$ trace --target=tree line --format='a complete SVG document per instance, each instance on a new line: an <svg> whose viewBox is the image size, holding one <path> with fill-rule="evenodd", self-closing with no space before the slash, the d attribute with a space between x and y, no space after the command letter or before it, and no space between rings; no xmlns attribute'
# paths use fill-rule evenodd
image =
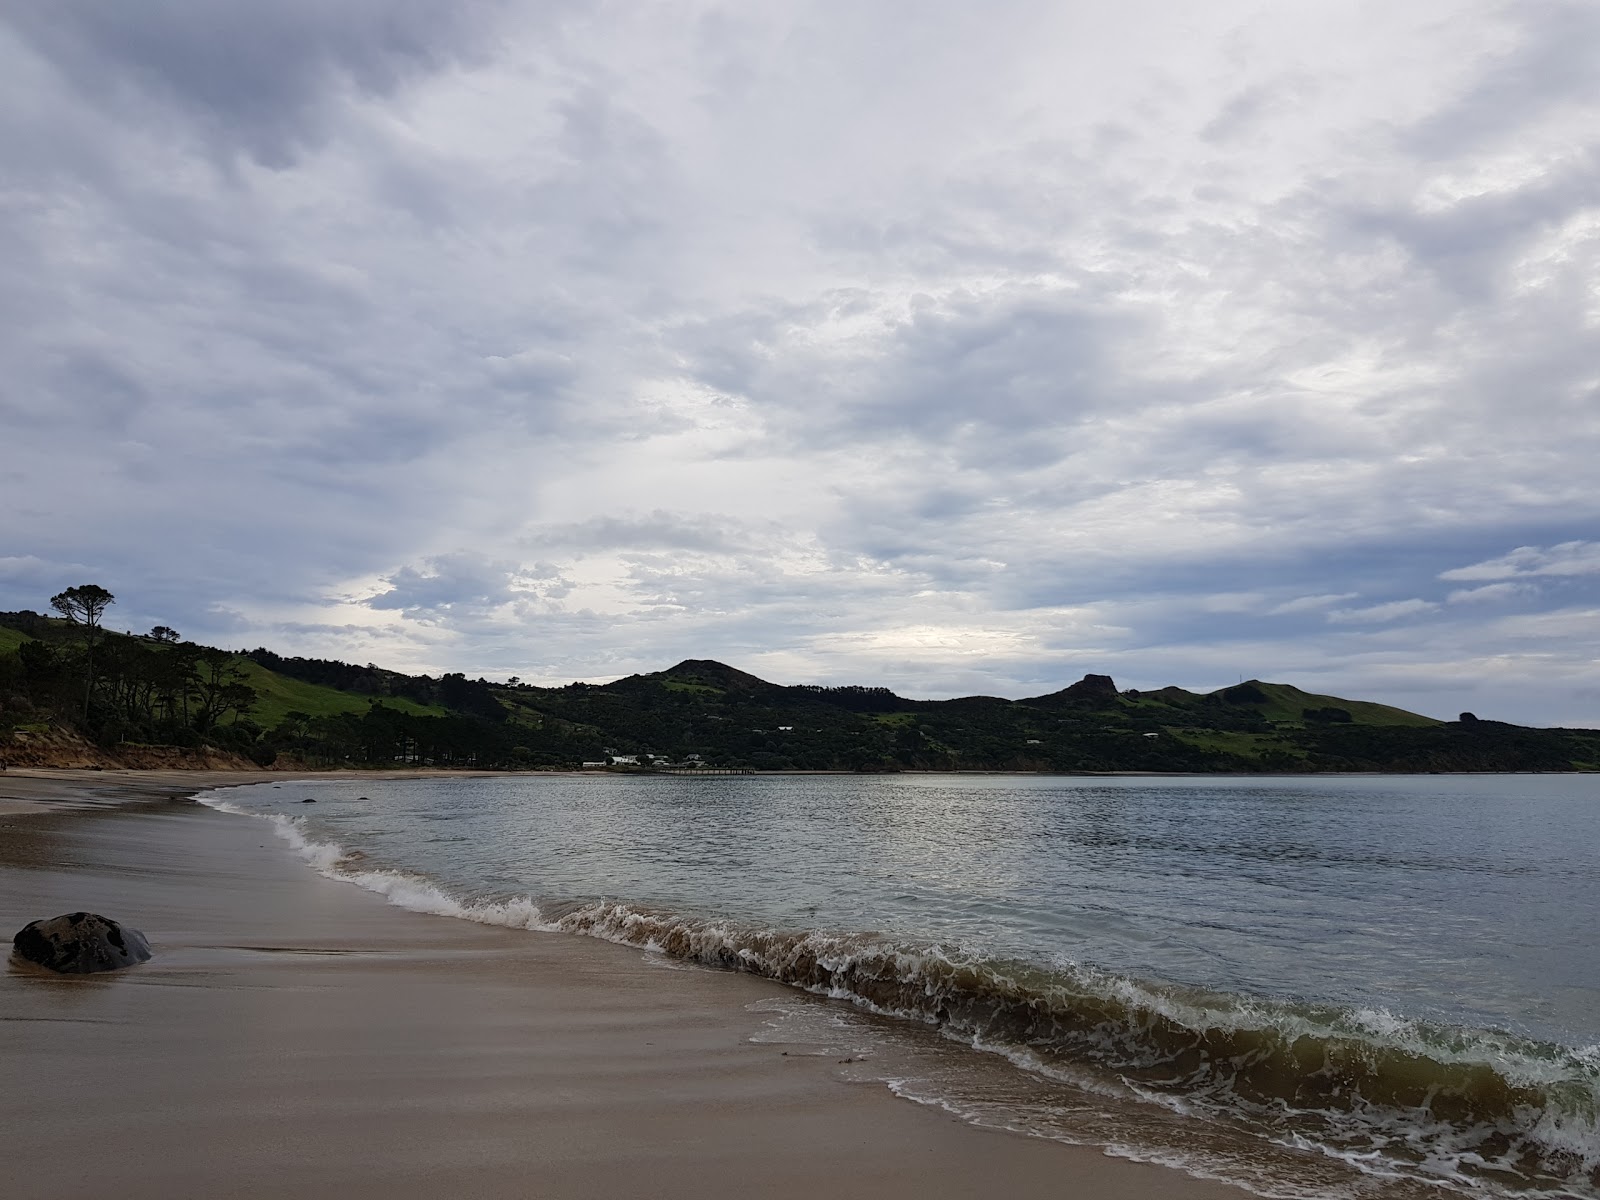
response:
<svg viewBox="0 0 1600 1200"><path fill-rule="evenodd" d="M0 658L0 713L9 725L54 721L66 723L104 746L125 742L196 746L208 741L225 749L246 750L258 739L260 728L229 729L252 711L258 698L232 653L185 640L172 627L157 625L144 635L107 631L103 621L116 596L99 585L87 584L66 589L49 599L57 620L29 611L0 614L0 624L27 635L11 657Z"/></svg>
<svg viewBox="0 0 1600 1200"><path fill-rule="evenodd" d="M491 684L451 672L434 679L326 660L281 657L263 648L239 654L186 640L173 628L159 624L145 634L107 630L104 620L117 598L100 585L83 584L50 597L52 616L30 611L0 612L0 626L27 635L11 654L0 653L0 740L10 730L53 726L71 728L111 752L129 744L229 751L268 766L284 753L310 766L440 765L493 767L569 765L601 753L599 735L554 723L542 729L510 724ZM247 659L278 675L367 697L367 711L328 714L291 711L269 728L257 718L260 696L243 667ZM406 712L392 705L399 699L448 710L434 715Z"/></svg>

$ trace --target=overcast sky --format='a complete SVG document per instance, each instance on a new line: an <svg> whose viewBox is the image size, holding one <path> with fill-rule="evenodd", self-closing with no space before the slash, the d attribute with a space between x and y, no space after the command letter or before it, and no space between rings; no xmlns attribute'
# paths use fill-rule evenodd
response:
<svg viewBox="0 0 1600 1200"><path fill-rule="evenodd" d="M1206 0L585 3L581 0L0 0L0 608L42 608L60 587L94 581L116 592L115 627L169 624L196 640L559 684L715 657L780 682L883 683L914 696L1039 694L1096 671L1126 686L1216 687L1254 676L1452 717L1460 710L1526 723L1600 725L1600 6L1590 0Z"/></svg>

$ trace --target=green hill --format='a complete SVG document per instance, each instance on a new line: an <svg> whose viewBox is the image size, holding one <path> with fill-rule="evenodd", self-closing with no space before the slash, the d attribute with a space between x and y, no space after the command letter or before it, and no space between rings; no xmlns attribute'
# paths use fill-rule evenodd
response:
<svg viewBox="0 0 1600 1200"><path fill-rule="evenodd" d="M27 641L31 640L27 635L16 629L0 626L0 655L14 653L20 645Z"/></svg>
<svg viewBox="0 0 1600 1200"><path fill-rule="evenodd" d="M1306 692L1292 685L1250 680L1243 684L1210 693L1206 699L1232 705L1252 707L1266 720L1275 724L1303 726L1310 724L1349 723L1361 725L1426 727L1443 724L1438 720L1397 708L1368 701L1357 701ZM1348 721L1336 717L1317 719L1315 715L1308 718L1310 714L1348 713ZM1254 693L1259 693L1265 699L1257 700Z"/></svg>
<svg viewBox="0 0 1600 1200"><path fill-rule="evenodd" d="M257 701L248 714L249 718L268 730L278 727L290 712L297 711L314 718L365 713L375 701L412 716L448 716L450 710L437 705L425 705L403 697L377 697L295 679L276 673L243 656L233 659L235 666L243 672L245 683L257 691Z"/></svg>

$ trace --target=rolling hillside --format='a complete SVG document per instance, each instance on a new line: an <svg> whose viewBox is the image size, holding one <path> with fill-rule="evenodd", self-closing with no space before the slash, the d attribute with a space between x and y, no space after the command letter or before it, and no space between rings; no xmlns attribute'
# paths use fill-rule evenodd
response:
<svg viewBox="0 0 1600 1200"><path fill-rule="evenodd" d="M1427 727L1443 724L1435 719L1375 702L1354 700L1305 692L1293 685L1250 680L1244 684L1211 693L1206 699L1216 698L1228 703L1252 704L1265 719L1274 723L1301 726L1319 722L1307 719L1307 713L1345 712L1349 714L1350 722L1357 725ZM1263 704L1239 696L1246 689L1255 689L1267 697Z"/></svg>
<svg viewBox="0 0 1600 1200"><path fill-rule="evenodd" d="M403 697L377 697L287 677L261 666L247 657L235 657L234 664L244 673L244 682L257 691L257 700L247 716L265 728L272 729L282 723L290 712L298 711L315 719L342 714L364 714L375 701L412 716L448 716L450 710L437 705L424 705Z"/></svg>
<svg viewBox="0 0 1600 1200"><path fill-rule="evenodd" d="M710 660L688 660L672 668L600 685L500 688L496 692L536 742L541 727L596 738L618 752L772 769L1104 771L1533 770L1563 770L1592 763L1600 752L1600 732L1524 730L1492 722L1446 722L1382 704L1307 692L1291 685L1255 681L1205 694L1170 688L1149 692L1120 691L1109 677L1092 675L1056 693L1017 701L979 696L937 701L912 700L879 687L783 687Z"/></svg>
<svg viewBox="0 0 1600 1200"><path fill-rule="evenodd" d="M74 729L106 750L131 745L223 750L258 763L285 760L315 765L565 767L626 755L675 763L767 770L966 770L1052 772L1218 772L1591 770L1600 765L1600 731L1528 729L1491 721L1445 722L1376 702L1312 693L1290 684L1253 680L1205 694L1172 687L1148 691L1121 690L1109 676L1092 675L1050 694L1014 700L989 695L918 701L877 686L781 686L719 662L701 659L599 685L578 683L556 688L495 684L454 673L412 676L370 665L282 656L266 649L230 654L162 637L109 633L95 657L93 702L84 716L84 661L75 632L62 621L29 613L0 614L0 751L7 730ZM15 650L32 635L48 652L23 659Z"/></svg>

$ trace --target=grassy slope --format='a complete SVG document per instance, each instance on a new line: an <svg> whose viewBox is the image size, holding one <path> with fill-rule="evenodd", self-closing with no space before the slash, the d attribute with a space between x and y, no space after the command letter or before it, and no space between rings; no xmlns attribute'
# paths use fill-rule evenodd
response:
<svg viewBox="0 0 1600 1200"><path fill-rule="evenodd" d="M1374 702L1356 701L1305 692L1293 685L1269 683L1253 680L1251 682L1270 698L1266 705L1252 706L1270 721L1281 723L1303 724L1302 709L1336 707L1350 712L1353 724L1388 726L1430 727L1442 724L1439 720Z"/></svg>
<svg viewBox="0 0 1600 1200"><path fill-rule="evenodd" d="M1305 709L1343 709L1350 713L1350 726L1406 726L1419 729L1444 724L1431 717L1369 701L1357 701L1300 690L1291 683L1265 683L1260 680L1249 681L1267 696L1267 704L1240 704L1238 708L1263 715L1283 733L1253 733L1205 728L1206 707L1201 696L1191 697L1173 687L1164 698L1178 703L1192 722L1167 727L1180 741L1209 750L1219 750L1251 760L1261 760L1263 754L1289 755L1293 758L1307 758L1307 750L1293 743L1294 731L1306 728ZM1135 703L1152 707L1161 693L1146 693Z"/></svg>
<svg viewBox="0 0 1600 1200"><path fill-rule="evenodd" d="M1336 707L1349 712L1355 725L1427 727L1443 724L1440 720L1382 704L1306 692L1292 685L1251 680L1247 682L1269 697L1266 704L1241 704L1230 706L1240 711L1254 711L1275 724L1301 726L1305 725L1303 709ZM1230 689L1223 688L1214 693L1192 693L1174 687L1144 692L1136 700L1123 700L1129 707L1156 710L1170 706L1183 712L1196 714L1193 724L1202 725L1208 710L1207 701Z"/></svg>
<svg viewBox="0 0 1600 1200"><path fill-rule="evenodd" d="M262 667L252 660L240 657L234 663L246 674L245 682L259 692L257 704L250 714L251 719L269 729L279 724L290 711L299 711L314 717L367 712L372 697L284 677ZM447 709L435 706L425 706L404 698L382 697L382 704L415 715L441 716L448 715Z"/></svg>
<svg viewBox="0 0 1600 1200"><path fill-rule="evenodd" d="M247 658L239 657L233 661L246 675L245 682L258 691L258 700L249 717L265 728L273 728L291 711L300 711L316 717L345 713L363 713L370 707L367 696L287 678L264 668ZM434 706L424 706L406 699L387 697L382 702L389 706L412 714L440 716L448 715L447 710ZM17 630L0 626L0 654L13 653L22 643L31 639Z"/></svg>

